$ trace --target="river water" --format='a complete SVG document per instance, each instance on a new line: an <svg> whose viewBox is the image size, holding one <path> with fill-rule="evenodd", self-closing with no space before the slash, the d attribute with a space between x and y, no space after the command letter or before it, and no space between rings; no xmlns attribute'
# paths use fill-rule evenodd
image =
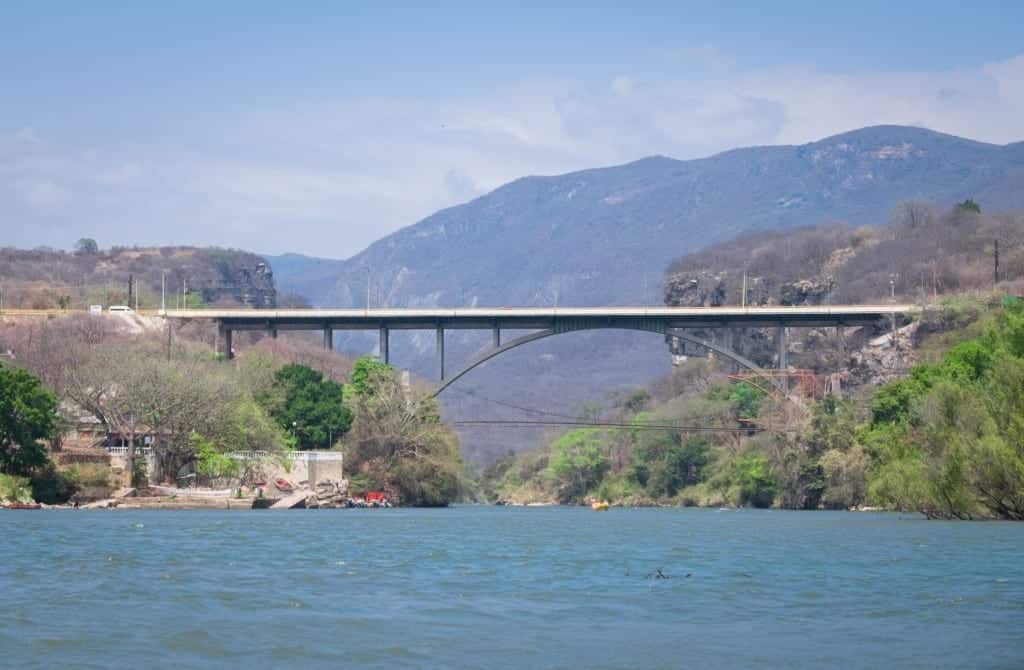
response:
<svg viewBox="0 0 1024 670"><path fill-rule="evenodd" d="M854 668L1024 668L1024 524L935 522L892 514L668 509L615 509L604 514L576 508L502 508L469 506L442 510L358 510L263 512L98 511L0 512L0 533L4 548L0 565L0 666L7 668L341 668L738 668L831 667Z"/></svg>

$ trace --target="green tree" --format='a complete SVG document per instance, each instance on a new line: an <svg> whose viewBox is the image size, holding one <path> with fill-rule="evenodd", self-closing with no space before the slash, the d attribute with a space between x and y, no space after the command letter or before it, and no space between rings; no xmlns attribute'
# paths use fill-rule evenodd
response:
<svg viewBox="0 0 1024 670"><path fill-rule="evenodd" d="M558 481L558 497L561 502L579 502L587 492L596 486L607 472L610 465L600 431L592 428L584 428L571 431L563 435L553 443L548 467L550 472Z"/></svg>
<svg viewBox="0 0 1024 670"><path fill-rule="evenodd" d="M634 452L634 475L640 484L644 485L650 495L656 497L672 497L682 488L702 481L709 456L709 443L703 438L691 438L683 440L681 434L675 431L639 431L639 436Z"/></svg>
<svg viewBox="0 0 1024 670"><path fill-rule="evenodd" d="M346 397L352 395L365 397L371 394L381 374L389 374L395 371L393 367L382 362L375 356L361 356L354 362L350 377L350 381L345 388Z"/></svg>
<svg viewBox="0 0 1024 670"><path fill-rule="evenodd" d="M223 452L240 452L257 451L280 452L287 448L287 436L279 425L269 418L261 406L249 397L244 397L237 404L227 422L218 443Z"/></svg>
<svg viewBox="0 0 1024 670"><path fill-rule="evenodd" d="M875 395L870 426L862 433L862 441L871 459L869 497L893 508L919 511L930 517L968 519L980 516L1024 520L1024 309L1009 305L989 320L981 336L950 348L939 365L915 367L910 378L885 385Z"/></svg>
<svg viewBox="0 0 1024 670"><path fill-rule="evenodd" d="M75 249L75 253L79 255L98 255L99 249L97 242L91 238L81 238L76 242Z"/></svg>
<svg viewBox="0 0 1024 670"><path fill-rule="evenodd" d="M736 417L742 419L751 419L757 417L761 401L765 396L764 392L750 384L744 382L740 382L732 386L729 398L733 404Z"/></svg>
<svg viewBox="0 0 1024 670"><path fill-rule="evenodd" d="M364 392L356 394L351 398L354 418L346 443L350 446L348 461L353 473L353 482L360 481L367 487L387 490L401 505L418 506L444 506L455 500L463 489L464 471L457 436L441 422L437 400L430 396L407 393L390 367L376 367L367 376Z"/></svg>
<svg viewBox="0 0 1024 670"><path fill-rule="evenodd" d="M856 443L857 423L852 403L838 398L832 394L828 394L813 406L812 411L810 431L806 439L808 452L813 456L832 450L843 452L848 451Z"/></svg>
<svg viewBox="0 0 1024 670"><path fill-rule="evenodd" d="M26 371L0 365L0 472L13 475L26 475L49 461L47 451L40 441L51 438L55 432L57 401L54 395L42 386L39 380Z"/></svg>
<svg viewBox="0 0 1024 670"><path fill-rule="evenodd" d="M352 413L344 403L341 384L325 379L321 373L299 363L282 366L275 374L270 393L262 399L270 414L284 431L294 435L298 448L309 449L329 447L333 441L349 430L352 420Z"/></svg>
<svg viewBox="0 0 1024 670"><path fill-rule="evenodd" d="M191 437L192 444L195 454L196 470L199 475L210 478L221 478L234 476L239 470L239 462L217 449L212 442L195 433Z"/></svg>
<svg viewBox="0 0 1024 670"><path fill-rule="evenodd" d="M981 212L981 207L977 202L970 198L956 204L957 211L964 212L970 212L980 214Z"/></svg>
<svg viewBox="0 0 1024 670"><path fill-rule="evenodd" d="M736 457L717 474L713 483L716 488L725 489L736 504L763 508L771 506L776 490L776 482L771 473L771 469L766 457L758 453L749 453Z"/></svg>

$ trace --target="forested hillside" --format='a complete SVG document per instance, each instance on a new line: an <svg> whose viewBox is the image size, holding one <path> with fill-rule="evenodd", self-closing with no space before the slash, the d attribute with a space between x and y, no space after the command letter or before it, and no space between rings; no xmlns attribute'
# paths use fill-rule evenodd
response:
<svg viewBox="0 0 1024 670"><path fill-rule="evenodd" d="M955 323L959 326L924 341L938 355L937 363L916 364L907 377L876 387L865 387L845 397L832 393L777 392L763 380L733 377L714 360L690 359L659 384L624 395L594 420L598 427L572 429L551 442L551 446L503 458L483 472L483 492L492 499L510 502L554 501L573 504L597 499L620 504L660 504L842 509L865 506L919 512L931 518L1024 518L1024 307L1019 300L977 296L949 301L939 312L928 317L930 325Z"/></svg>
<svg viewBox="0 0 1024 670"><path fill-rule="evenodd" d="M1024 292L1024 218L1019 214L985 214L974 200L946 208L920 202L898 206L891 226L815 226L789 231L746 235L675 260L666 275L666 303L685 305L767 304L826 304L828 300L878 303L892 298L930 307L895 333L890 323L841 330L846 348L839 347L837 329L792 329L790 364L810 370L795 374L781 393L773 379L741 373L699 351L679 349L679 366L657 384L616 395L588 416L598 427L575 429L551 438L545 447L499 460L484 473L484 490L493 498L517 502L547 500L573 503L595 498L621 503L845 508L865 505L920 512L934 518L1024 518L1024 449L1020 437L1024 383L1017 373L1024 368L1024 308L1018 296ZM771 333L750 329L735 336L730 344L768 368L777 364Z"/></svg>

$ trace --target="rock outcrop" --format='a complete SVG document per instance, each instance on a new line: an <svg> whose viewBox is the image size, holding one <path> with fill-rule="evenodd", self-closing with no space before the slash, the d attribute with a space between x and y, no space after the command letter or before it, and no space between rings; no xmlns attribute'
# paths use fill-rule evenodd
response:
<svg viewBox="0 0 1024 670"><path fill-rule="evenodd" d="M317 483L314 490L307 495L305 505L307 509L315 509L342 508L348 506L348 480L343 479L339 481L331 480L323 480Z"/></svg>
<svg viewBox="0 0 1024 670"><path fill-rule="evenodd" d="M816 305L826 304L832 289L832 282L826 279L802 279L797 281L784 283L780 288L779 299L779 304L787 306Z"/></svg>

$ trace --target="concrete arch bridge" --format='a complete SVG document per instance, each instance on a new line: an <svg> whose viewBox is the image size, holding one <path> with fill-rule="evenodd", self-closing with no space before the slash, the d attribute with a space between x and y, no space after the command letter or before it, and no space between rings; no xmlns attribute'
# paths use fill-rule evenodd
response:
<svg viewBox="0 0 1024 670"><path fill-rule="evenodd" d="M896 317L917 312L920 307L903 304L781 307L617 307L417 309L399 308L390 309L186 310L167 310L159 313L169 320L211 320L218 323L222 350L233 356L232 339L234 331L267 331L275 338L279 331L309 330L322 331L324 348L332 350L335 331L378 331L380 357L390 363L389 340L392 330L436 330L436 364L438 379L435 395L440 393L474 368L512 349L550 337L579 331L605 329L633 330L673 336L705 348L753 371L761 370L756 364L722 344L698 338L690 331L708 329L775 328L779 369L787 369L787 331L792 328L835 327L876 324L887 320L894 326ZM446 371L445 336L447 330L476 330L492 332L492 346L452 373ZM506 341L502 340L502 330L532 331Z"/></svg>

